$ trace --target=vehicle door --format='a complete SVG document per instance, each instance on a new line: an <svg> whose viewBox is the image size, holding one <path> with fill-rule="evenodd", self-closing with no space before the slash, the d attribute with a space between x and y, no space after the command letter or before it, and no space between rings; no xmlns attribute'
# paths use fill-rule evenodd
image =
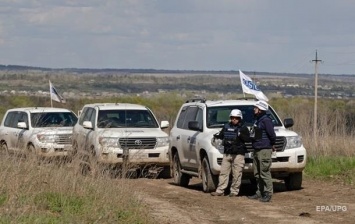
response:
<svg viewBox="0 0 355 224"><path fill-rule="evenodd" d="M84 120L85 121L91 121L91 117L94 112L94 108L88 107L86 107L81 114L79 120L79 125L76 125L76 127L74 139L76 139L78 145L78 149L87 149L89 144L89 133L93 131L93 129L88 129L83 127Z"/></svg>
<svg viewBox="0 0 355 224"><path fill-rule="evenodd" d="M191 130L188 128L188 123L191 121L196 121L197 119L197 115L200 114L202 119L202 111L199 107L195 106L189 106L186 112L186 116L182 127L184 131L182 133L181 131L181 136L182 152L183 150L182 157L183 157L181 163L183 167L188 167L194 170L198 168L198 164L196 146L196 138L199 133L199 131Z"/></svg>
<svg viewBox="0 0 355 224"><path fill-rule="evenodd" d="M30 139L32 134L30 130L29 123L29 115L25 112L20 112L19 114L17 124L16 122L17 131L16 136L17 134L17 148L20 150L26 150L27 144L28 143ZM18 122L25 122L26 124L26 128L18 128L17 126Z"/></svg>
<svg viewBox="0 0 355 224"><path fill-rule="evenodd" d="M19 113L18 111L10 111L12 112L8 112L5 116L6 116L4 123L4 125L1 131L1 133L3 140L5 140L6 143L9 150L15 150L15 148L17 144L16 131L17 133L17 117Z"/></svg>
<svg viewBox="0 0 355 224"><path fill-rule="evenodd" d="M183 159L183 152L182 145L181 134L185 131L183 128L184 121L186 116L187 108L189 107L185 106L184 106L179 113L176 123L170 132L170 146L171 148L174 147L177 149L178 149L178 153L180 158L180 164Z"/></svg>

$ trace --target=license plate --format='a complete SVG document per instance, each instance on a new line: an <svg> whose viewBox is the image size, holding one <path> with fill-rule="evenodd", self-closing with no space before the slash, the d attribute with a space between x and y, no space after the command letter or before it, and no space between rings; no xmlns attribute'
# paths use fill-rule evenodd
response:
<svg viewBox="0 0 355 224"><path fill-rule="evenodd" d="M148 158L148 154L135 154L131 156L133 157L131 158L136 159L143 159Z"/></svg>
<svg viewBox="0 0 355 224"><path fill-rule="evenodd" d="M64 147L64 151L71 151L72 150L72 146L71 145L67 145L65 146Z"/></svg>

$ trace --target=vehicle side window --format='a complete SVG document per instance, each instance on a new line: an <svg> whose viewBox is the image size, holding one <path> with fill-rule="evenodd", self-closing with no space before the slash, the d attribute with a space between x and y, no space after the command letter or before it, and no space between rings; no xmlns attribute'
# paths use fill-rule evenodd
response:
<svg viewBox="0 0 355 224"><path fill-rule="evenodd" d="M187 109L186 116L184 121L183 126L182 128L184 129L188 129L188 123L191 121L195 121L196 115L199 108L195 106L192 106Z"/></svg>
<svg viewBox="0 0 355 224"><path fill-rule="evenodd" d="M96 110L94 109L92 109L92 112L89 120L92 122L93 127L95 127L96 123Z"/></svg>
<svg viewBox="0 0 355 224"><path fill-rule="evenodd" d="M4 126L7 127L14 127L14 117L16 116L17 112L9 112L6 117L5 121L4 122Z"/></svg>
<svg viewBox="0 0 355 224"><path fill-rule="evenodd" d="M200 122L199 123L199 127L201 131L203 128L203 111L200 107L197 112L196 118L196 121Z"/></svg>
<svg viewBox="0 0 355 224"><path fill-rule="evenodd" d="M177 121L177 128L182 128L185 118L187 109L188 107L187 108L186 106L182 108L181 112Z"/></svg>
<svg viewBox="0 0 355 224"><path fill-rule="evenodd" d="M18 123L19 122L25 122L27 126L28 129L29 126L28 117L27 113L23 112L20 112L19 117ZM16 125L17 127L17 124Z"/></svg>
<svg viewBox="0 0 355 224"><path fill-rule="evenodd" d="M88 107L85 107L82 112L79 120L79 124L82 125L83 125L83 122L89 120L87 119L88 115L89 109L92 109Z"/></svg>

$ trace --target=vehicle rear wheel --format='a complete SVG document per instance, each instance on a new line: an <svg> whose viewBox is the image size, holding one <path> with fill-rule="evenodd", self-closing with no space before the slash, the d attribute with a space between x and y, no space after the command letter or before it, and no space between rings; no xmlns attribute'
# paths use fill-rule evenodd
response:
<svg viewBox="0 0 355 224"><path fill-rule="evenodd" d="M216 190L218 183L218 176L211 173L210 166L207 157L204 157L202 163L202 181L203 191L206 193L212 192Z"/></svg>
<svg viewBox="0 0 355 224"><path fill-rule="evenodd" d="M174 183L181 186L186 187L188 186L189 182L191 177L188 175L181 172L181 166L179 158L178 153L176 153L173 158L173 173Z"/></svg>
<svg viewBox="0 0 355 224"><path fill-rule="evenodd" d="M292 173L286 178L285 179L285 183L286 189L290 191L293 190L297 190L301 189L302 183L302 172L297 172L299 173Z"/></svg>

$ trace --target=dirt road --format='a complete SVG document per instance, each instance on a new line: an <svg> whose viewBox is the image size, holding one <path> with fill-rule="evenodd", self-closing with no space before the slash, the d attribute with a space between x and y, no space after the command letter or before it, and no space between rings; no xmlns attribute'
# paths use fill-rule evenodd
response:
<svg viewBox="0 0 355 224"><path fill-rule="evenodd" d="M214 197L202 192L202 186L200 180L193 178L188 188L186 188L174 185L172 179L139 179L131 180L139 191L139 196L148 206L151 210L152 216L156 219L157 223L164 224L172 224L179 223L190 224L200 223L198 224L212 223L216 224L239 223L264 223L262 224L275 223L355 223L355 190L353 186L343 186L333 183L310 180L304 180L303 189L296 191L286 191L282 182L274 182L274 194L271 202L267 203L262 203L256 200L251 200L246 197L252 194L251 185L247 182L243 183L240 193L242 197L237 197L231 198L227 196Z"/></svg>

